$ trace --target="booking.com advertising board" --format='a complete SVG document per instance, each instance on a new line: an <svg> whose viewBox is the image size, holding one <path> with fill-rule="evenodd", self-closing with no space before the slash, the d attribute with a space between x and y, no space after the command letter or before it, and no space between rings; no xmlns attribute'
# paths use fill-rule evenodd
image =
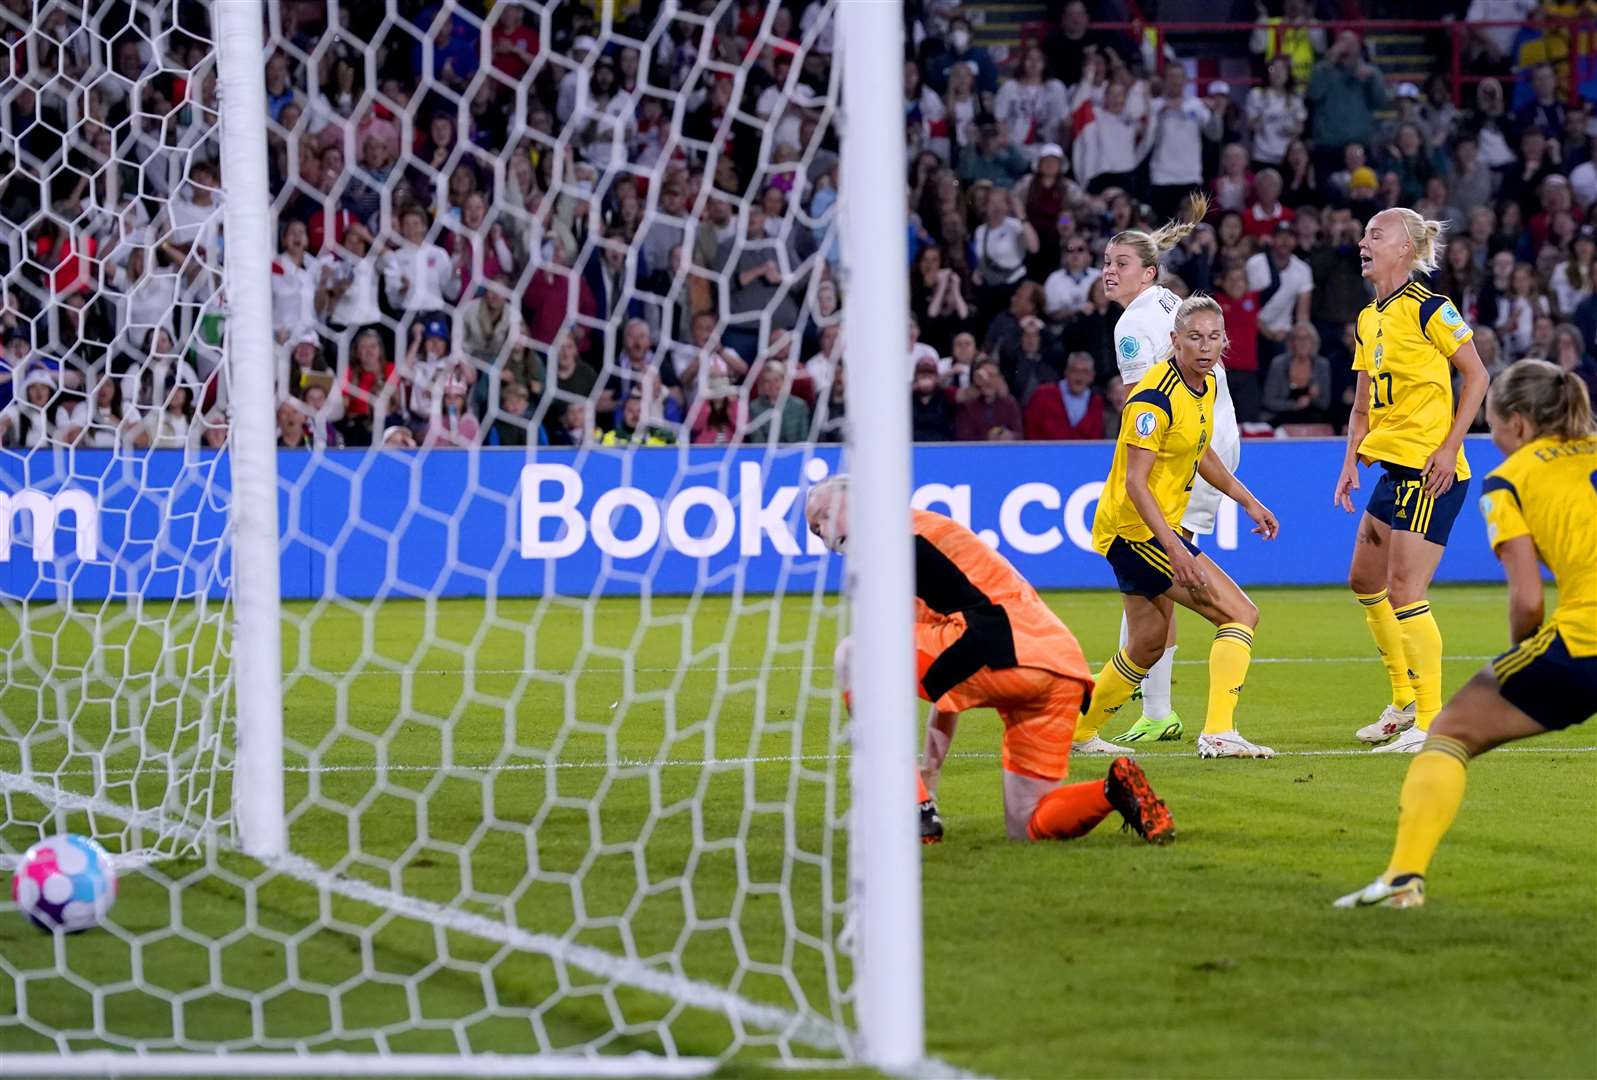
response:
<svg viewBox="0 0 1597 1080"><path fill-rule="evenodd" d="M567 594L809 591L838 586L841 566L803 528L802 490L838 466L836 449L793 448L740 450L651 448L634 451L502 450L381 453L280 451L281 592L288 599ZM10 599L159 599L225 591L231 568L224 540L229 472L227 457L167 451L130 455L101 451L0 453L0 587ZM1090 546L1091 522L1112 444L925 445L914 449L915 505L951 514L998 548L1038 588L1113 588L1114 576ZM1282 522L1280 539L1269 544L1252 535L1248 519L1228 502L1206 548L1243 585L1342 583L1357 519L1330 505L1344 446L1337 440L1261 440L1244 444L1241 475ZM1480 477L1499 461L1488 440L1476 438L1467 450L1476 477L1437 578L1452 581L1501 580L1476 505ZM1366 468L1360 500L1379 475Z"/></svg>

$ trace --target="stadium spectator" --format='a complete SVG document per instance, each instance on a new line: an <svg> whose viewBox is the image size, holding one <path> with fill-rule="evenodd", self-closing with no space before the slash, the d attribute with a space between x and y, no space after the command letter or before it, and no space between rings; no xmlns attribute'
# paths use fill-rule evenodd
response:
<svg viewBox="0 0 1597 1080"><path fill-rule="evenodd" d="M1085 440L1106 438L1104 398L1093 388L1097 366L1089 354L1076 351L1067 359L1064 379L1044 383L1037 388L1026 405L1024 426L1026 438L1036 440Z"/></svg>
<svg viewBox="0 0 1597 1080"><path fill-rule="evenodd" d="M927 83L937 90L941 90L949 84L955 70L961 67L973 71L977 88L982 94L993 94L998 90L997 68L987 48L973 44L969 19L957 14L950 22L942 53L933 57L927 67Z"/></svg>
<svg viewBox="0 0 1597 1080"><path fill-rule="evenodd" d="M1289 145L1303 132L1307 118L1307 109L1301 93L1294 88L1293 61L1287 55L1278 55L1267 63L1265 84L1249 89L1244 108L1255 170L1264 167L1282 167Z"/></svg>
<svg viewBox="0 0 1597 1080"><path fill-rule="evenodd" d="M912 436L915 442L946 442L954 439L954 405L943 386L937 362L922 360L916 365L911 388L911 416Z"/></svg>
<svg viewBox="0 0 1597 1080"><path fill-rule="evenodd" d="M378 323L383 317L379 292L379 268L372 234L363 222L352 219L335 238L337 248L323 258L324 266L317 282L316 308L325 313L327 326L337 334Z"/></svg>
<svg viewBox="0 0 1597 1080"><path fill-rule="evenodd" d="M1258 324L1261 341L1261 360L1267 362L1284 347L1287 336L1293 326L1310 318L1315 278L1309 266L1296 255L1297 241L1295 228L1283 221L1277 224L1267 249L1251 257L1246 264L1248 289L1259 296Z"/></svg>
<svg viewBox="0 0 1597 1080"><path fill-rule="evenodd" d="M1474 47L1470 55L1472 62L1494 71L1505 71L1510 63L1517 31L1512 25L1477 25L1470 28L1471 39ZM1536 9L1538 0L1471 0L1465 15L1466 22L1472 24L1509 24L1528 18Z"/></svg>
<svg viewBox="0 0 1597 1080"><path fill-rule="evenodd" d="M1219 161L1219 173L1209 184L1211 212L1217 215L1226 212L1242 212L1248 209L1254 198L1254 176L1248 165L1247 149L1239 143L1229 143L1222 149Z"/></svg>
<svg viewBox="0 0 1597 1080"><path fill-rule="evenodd" d="M1021 411L996 363L988 358L977 363L971 377L970 385L958 393L954 422L954 438L959 441L1009 441L1021 439L1024 435Z"/></svg>
<svg viewBox="0 0 1597 1080"><path fill-rule="evenodd" d="M323 267L320 259L308 252L308 234L305 222L290 218L282 225L280 253L272 264L272 285L274 333L279 344L308 331L314 331L319 313L316 303L318 289L322 283ZM130 261L142 277L144 261L135 256Z"/></svg>
<svg viewBox="0 0 1597 1080"><path fill-rule="evenodd" d="M142 449L148 447L148 434L136 409L126 406L123 401L120 381L107 373L99 378L90 397L63 403L57 412L58 440L64 444L96 449Z"/></svg>
<svg viewBox="0 0 1597 1080"><path fill-rule="evenodd" d="M756 381L758 394L750 403L746 431L746 441L757 443L773 440L782 443L803 442L809 437L811 417L809 406L788 390L788 372L786 364L779 360L771 359L761 364Z"/></svg>
<svg viewBox="0 0 1597 1080"><path fill-rule="evenodd" d="M193 425L195 387L193 383L179 381L171 384L157 406L145 413L145 422L149 437L149 444L152 449L182 449L189 446L200 430Z"/></svg>
<svg viewBox="0 0 1597 1080"><path fill-rule="evenodd" d="M1046 331L1046 322L1034 316L1029 316L1021 320L1019 340L1016 349L1000 352L998 358L1000 369L1013 395L1023 409L1040 384L1055 382L1062 377L1065 365L1064 354Z"/></svg>
<svg viewBox="0 0 1597 1080"><path fill-rule="evenodd" d="M692 443L696 445L725 445L739 440L744 427L743 403L724 363L713 358L709 365L705 388L696 401L691 414L690 430Z"/></svg>
<svg viewBox="0 0 1597 1080"><path fill-rule="evenodd" d="M1058 24L1044 37L1043 49L1049 74L1069 87L1081 82L1092 57L1113 53L1124 63L1127 45L1121 36L1091 29L1088 6L1083 0L1070 0L1061 7Z"/></svg>
<svg viewBox="0 0 1597 1080"><path fill-rule="evenodd" d="M1345 30L1338 33L1332 47L1315 66L1305 95L1313 117L1311 136L1317 164L1322 172L1330 173L1342 158L1344 149L1350 142L1369 146L1376 133L1375 113L1387 106L1387 94L1379 73L1365 61L1358 34Z"/></svg>
<svg viewBox="0 0 1597 1080"><path fill-rule="evenodd" d="M277 446L286 449L311 449L313 444L307 416L298 399L285 399L277 407Z"/></svg>
<svg viewBox="0 0 1597 1080"><path fill-rule="evenodd" d="M1149 169L1149 201L1157 218L1172 219L1191 190L1205 188L1203 177L1204 141L1218 141L1224 132L1221 117L1214 111L1215 99L1203 100L1187 96L1187 73L1181 63L1170 63L1164 69L1160 83L1161 94L1150 105L1151 123Z"/></svg>
<svg viewBox="0 0 1597 1080"><path fill-rule="evenodd" d="M1549 139L1559 139L1565 134L1568 109L1560 99L1557 73L1552 64L1538 64L1533 70L1530 79L1532 98L1516 109L1514 119L1516 127L1522 132L1532 128L1539 129Z"/></svg>
<svg viewBox="0 0 1597 1080"><path fill-rule="evenodd" d="M1332 383L1330 362L1319 354L1320 336L1311 323L1301 320L1290 331L1287 351L1275 357L1270 364L1263 391L1263 407L1271 424L1328 424L1331 419Z"/></svg>
<svg viewBox="0 0 1597 1080"><path fill-rule="evenodd" d="M1068 204L1080 193L1071 191L1073 186L1064 174L1064 152L1058 145L1050 143L1040 147L1035 171L1018 182L1014 189L1014 205L1024 210L1024 219L1038 236L1040 246L1027 260L1029 277L1043 279L1059 265L1062 239L1060 229Z"/></svg>
<svg viewBox="0 0 1597 1080"><path fill-rule="evenodd" d="M596 319L597 307L592 290L581 276L571 272L572 254L565 239L556 234L550 239L548 256L531 278L523 298L527 321L527 335L537 344L548 346L572 323L571 316L578 315ZM588 344L588 330L579 324L572 324L570 330L580 351L586 351Z"/></svg>
<svg viewBox="0 0 1597 1080"><path fill-rule="evenodd" d="M372 446L374 432L380 432L386 425L386 418L399 407L399 383L395 365L388 360L382 336L375 329L367 329L357 335L353 348L353 361L344 374L341 390L344 400L344 418L341 428L342 439L350 446Z"/></svg>
<svg viewBox="0 0 1597 1080"><path fill-rule="evenodd" d="M1152 130L1146 113L1133 112L1128 106L1127 90L1124 84L1116 82L1106 86L1101 101L1095 104L1089 102L1077 111L1083 122L1072 145L1072 162L1076 179L1091 194L1100 194L1110 188L1128 189L1134 187L1136 170L1149 149Z"/></svg>
<svg viewBox="0 0 1597 1080"><path fill-rule="evenodd" d="M422 448L466 448L476 445L480 432L480 423L467 405L468 385L457 376L434 381L433 389L434 399L422 444Z"/></svg>
<svg viewBox="0 0 1597 1080"><path fill-rule="evenodd" d="M1243 230L1245 235L1258 239L1269 237L1277 231L1281 225L1291 223L1295 217L1295 212L1280 201L1283 184L1280 174L1274 168L1266 168L1258 173L1254 185L1255 197L1243 215Z"/></svg>
<svg viewBox="0 0 1597 1080"><path fill-rule="evenodd" d="M846 401L846 367L840 363L835 368L831 382L826 393L817 399L815 410L815 437L818 442L829 443L841 443L846 441L848 427Z"/></svg>
<svg viewBox="0 0 1597 1080"><path fill-rule="evenodd" d="M1249 288L1249 275L1242 266L1226 269L1220 280L1221 292L1215 297L1222 311L1228 347L1225 364L1237 419L1242 422L1256 421L1259 417L1259 314L1261 305L1259 294Z"/></svg>
<svg viewBox="0 0 1597 1080"><path fill-rule="evenodd" d="M1040 242L1035 230L1022 217L1012 193L995 187L988 195L983 223L975 230L974 241L978 262L972 277L975 288L979 322L991 320L1009 304L1012 296L1025 280L1027 257L1039 250Z"/></svg>
<svg viewBox="0 0 1597 1080"><path fill-rule="evenodd" d="M1085 237L1074 237L1064 244L1062 266L1049 275L1044 285L1044 305L1047 319L1057 329L1062 328L1078 317L1090 313L1091 307L1090 296L1093 284L1101 277L1102 270L1092 264L1092 252Z"/></svg>
<svg viewBox="0 0 1597 1080"><path fill-rule="evenodd" d="M0 445L22 449L37 449L57 440L56 423L52 413L59 414L56 406L57 386L54 373L36 366L23 377L21 395L13 398L0 413Z"/></svg>
<svg viewBox="0 0 1597 1080"><path fill-rule="evenodd" d="M484 445L511 447L546 444L549 440L546 432L535 420L528 388L519 382L507 381L501 389L498 408L484 438Z"/></svg>
<svg viewBox="0 0 1597 1080"><path fill-rule="evenodd" d="M967 185L973 185L981 181L986 181L1007 192L1015 182L1028 173L1029 167L1025 158L1008 139L1002 124L990 115L982 115L977 120L975 141L961 149L958 159L958 178Z"/></svg>
<svg viewBox="0 0 1597 1080"><path fill-rule="evenodd" d="M1476 88L1475 107L1464 115L1461 122L1463 132L1474 139L1478 147L1480 160L1488 167L1495 170L1504 169L1515 162L1514 148L1518 143L1511 117L1507 114L1501 82L1494 78L1482 79Z"/></svg>
<svg viewBox="0 0 1597 1080"><path fill-rule="evenodd" d="M428 318L444 310L447 304L460 296L460 279L446 251L428 239L428 216L420 207L412 206L399 213L398 227L402 238L383 259L383 276L387 301L399 312Z"/></svg>
<svg viewBox="0 0 1597 1080"><path fill-rule="evenodd" d="M1034 282L1025 281L1013 292L1006 309L991 321L983 347L987 354L998 358L1007 372L1014 372L1013 353L1018 349L1024 323L1029 318L1042 318L1044 302L1043 287Z"/></svg>
<svg viewBox="0 0 1597 1080"><path fill-rule="evenodd" d="M1031 163L1036 164L1046 148L1052 146L1060 160L1063 154L1056 145L1061 136L1060 129L1068 114L1068 97L1064 83L1047 75L1044 53L1040 47L1031 45L1024 47L1017 74L999 87L995 98L994 113L1007 132L1011 143Z"/></svg>
<svg viewBox="0 0 1597 1080"><path fill-rule="evenodd" d="M1326 32L1314 17L1313 0L1284 0L1282 16L1271 16L1263 0L1256 0L1257 19L1249 39L1249 49L1262 57L1270 70L1279 64L1284 66L1289 76L1301 83L1310 77L1317 56L1326 49Z"/></svg>
<svg viewBox="0 0 1597 1080"><path fill-rule="evenodd" d="M1597 290L1597 225L1589 223L1580 226L1569 248L1569 257L1560 262L1553 272L1550 282L1556 309L1562 317L1568 318L1580 305Z"/></svg>
<svg viewBox="0 0 1597 1080"><path fill-rule="evenodd" d="M1559 324L1555 331L1555 341L1552 354L1547 358L1564 370L1578 375L1586 385L1593 400L1597 400L1597 365L1584 341L1580 330L1571 323Z"/></svg>
<svg viewBox="0 0 1597 1080"><path fill-rule="evenodd" d="M968 332L962 332L954 338L949 355L938 360L939 381L946 385L962 387L968 384L972 370L979 357L979 349L974 335Z"/></svg>
<svg viewBox="0 0 1597 1080"><path fill-rule="evenodd" d="M944 265L943 248L935 242L921 248L910 283L911 312L921 325L922 338L935 349L945 351L950 348L953 338L963 330L971 319L971 309L963 294L962 278L954 269Z"/></svg>

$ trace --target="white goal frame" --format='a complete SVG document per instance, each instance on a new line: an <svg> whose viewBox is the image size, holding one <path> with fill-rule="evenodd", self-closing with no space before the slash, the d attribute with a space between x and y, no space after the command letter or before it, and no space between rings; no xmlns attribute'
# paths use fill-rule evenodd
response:
<svg viewBox="0 0 1597 1080"><path fill-rule="evenodd" d="M907 338L905 135L902 119L903 6L900 0L843 0L836 7L846 123L842 147L842 243L851 310L865 315L844 322L848 355L862 358L851 369L850 396L870 404L868 424L853 424L847 451L854 495L847 571L855 655L850 875L855 924L854 989L856 1032L839 1032L836 1048L846 1057L899 1075L925 1069L919 839L913 785L917 737L912 640L913 552L907 524L911 484L909 407L902 359ZM244 853L293 874L298 861L288 849L285 807L277 466L271 282L272 233L266 138L262 0L224 0L211 6L217 49L225 198L227 335L226 372L230 384L232 573L236 610L233 657L238 724L233 821L234 841ZM139 1054L100 1050L76 1053L0 1055L0 1075L237 1076L702 1076L723 1064L718 1059L630 1054L471 1055L241 1052ZM655 989L696 1005L736 1012L696 983L662 978ZM537 935L501 925L505 943L538 952ZM422 913L448 926L453 913L440 909ZM601 24L608 32L612 11L604 5ZM745 1015L754 1024L786 1021ZM81 798L82 808L95 809L99 799Z"/></svg>

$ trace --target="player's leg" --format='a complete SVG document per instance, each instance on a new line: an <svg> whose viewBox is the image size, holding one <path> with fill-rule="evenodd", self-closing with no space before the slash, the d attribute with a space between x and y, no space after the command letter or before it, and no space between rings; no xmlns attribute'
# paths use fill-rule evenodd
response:
<svg viewBox="0 0 1597 1080"><path fill-rule="evenodd" d="M1111 763L1107 778L1061 785L1059 780L1068 774L1072 738L1086 690L1081 682L1034 669L1014 669L985 676L997 688L994 694L1005 729L1003 741L1003 784L1006 830L1012 839L1063 840L1084 836L1112 812L1118 811L1129 826L1151 843L1164 843L1174 838L1174 824L1168 809L1153 791L1141 769L1125 756Z"/></svg>
<svg viewBox="0 0 1597 1080"><path fill-rule="evenodd" d="M1089 706L1076 727L1074 752L1121 754L1124 750L1099 738L1102 728L1131 698L1163 650L1173 618L1173 605L1167 596L1156 594L1152 596L1124 593L1122 598L1127 625L1127 643L1117 652L1097 675Z"/></svg>
<svg viewBox="0 0 1597 1080"><path fill-rule="evenodd" d="M1389 565L1392 531L1400 496L1391 474L1384 471L1371 495L1358 526L1349 573L1349 584L1365 615L1366 622L1387 673L1391 689L1391 699L1377 720L1359 729L1355 735L1364 742L1381 743L1413 726L1415 715L1415 697L1402 634L1388 591Z"/></svg>
<svg viewBox="0 0 1597 1080"><path fill-rule="evenodd" d="M1184 725L1172 706L1172 687L1173 667L1177 646L1177 622L1172 617L1163 653L1150 667L1141 687L1142 715L1131 727L1112 741L1119 743L1177 740L1181 737ZM1121 645L1127 644L1126 623L1123 614Z"/></svg>
<svg viewBox="0 0 1597 1080"><path fill-rule="evenodd" d="M1193 547L1193 553L1203 565L1207 586L1200 591L1173 584L1168 595L1174 602L1197 612L1217 627L1210 651L1208 708L1203 732L1198 739L1198 752L1202 757L1271 757L1274 750L1246 741L1236 730L1235 711L1251 662L1253 637L1260 618L1258 608L1232 579L1209 557Z"/></svg>
<svg viewBox="0 0 1597 1080"><path fill-rule="evenodd" d="M923 843L938 843L944 838L944 828L936 803L919 770L916 770L917 801L921 822L921 838ZM852 701L850 677L852 649L852 637L845 637L837 646L834 652L834 666L835 684L841 691L845 706L852 713ZM920 667L918 674L923 674L930 661L918 653L917 660Z"/></svg>
<svg viewBox="0 0 1597 1080"><path fill-rule="evenodd" d="M1501 744L1539 734L1549 730L1503 696L1497 677L1490 668L1479 673L1455 695L1437 717L1429 735L1410 766L1401 789L1396 842L1386 871L1366 888L1337 899L1335 907L1416 907L1424 903L1424 877L1437 847L1455 819L1465 793L1467 764L1471 759Z"/></svg>
<svg viewBox="0 0 1597 1080"><path fill-rule="evenodd" d="M1406 660L1411 674L1416 697L1415 725L1379 751L1417 752L1442 704L1443 640L1426 595L1457 517L1468 498L1469 481L1457 480L1445 495L1433 497L1424 492L1422 480L1415 478L1403 483L1404 496L1393 519L1388 567L1388 591L1401 632Z"/></svg>

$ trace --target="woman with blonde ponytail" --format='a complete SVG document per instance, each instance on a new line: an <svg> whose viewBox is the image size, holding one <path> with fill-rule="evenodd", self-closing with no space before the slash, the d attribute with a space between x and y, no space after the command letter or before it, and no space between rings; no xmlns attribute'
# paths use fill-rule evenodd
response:
<svg viewBox="0 0 1597 1080"><path fill-rule="evenodd" d="M1493 440L1507 459L1484 480L1482 506L1489 540L1507 575L1510 638L1514 645L1475 676L1442 709L1408 771L1401 793L1396 845L1386 871L1370 885L1335 902L1338 907L1412 907L1424 904L1427 865L1463 802L1468 761L1498 745L1578 724L1597 714L1597 441L1589 393L1580 377L1542 360L1523 360L1509 367L1492 386L1487 409ZM1556 609L1546 617L1541 564L1553 572L1558 598Z"/></svg>
<svg viewBox="0 0 1597 1080"><path fill-rule="evenodd" d="M1173 356L1172 335L1181 298L1159 283L1161 256L1189 235L1208 213L1208 200L1201 194L1192 194L1185 218L1171 221L1151 233L1128 229L1113 236L1105 250L1102 280L1107 298L1125 308L1115 327L1113 341L1122 382L1130 396L1148 373L1164 367ZM1127 742L1179 739L1184 725L1171 706L1171 674L1176 645L1172 621L1170 641L1142 684L1143 716L1117 740ZM1214 365L1217 387L1213 447L1228 471L1235 473L1240 459L1240 439L1223 363ZM1180 526L1187 537L1212 534L1222 495L1200 477ZM1122 754L1124 749L1079 726L1075 753ZM1127 626L1123 619L1120 644L1127 644Z"/></svg>
<svg viewBox="0 0 1597 1080"><path fill-rule="evenodd" d="M1373 216L1359 246L1364 278L1374 286L1376 299L1361 312L1357 321L1354 365L1358 378L1344 464L1332 500L1353 513L1352 492L1360 487L1359 465L1380 464L1382 471L1358 527L1348 578L1387 670L1392 697L1377 719L1354 733L1359 740L1378 745L1376 751L1417 752L1441 705L1442 637L1426 596L1457 515L1467 499L1469 467L1463 452L1463 440L1484 399L1489 377L1473 342L1473 333L1452 302L1411 280L1415 272L1432 273L1439 263L1445 226L1404 208L1391 208ZM1455 367L1464 379L1459 401L1454 403L1450 382Z"/></svg>

